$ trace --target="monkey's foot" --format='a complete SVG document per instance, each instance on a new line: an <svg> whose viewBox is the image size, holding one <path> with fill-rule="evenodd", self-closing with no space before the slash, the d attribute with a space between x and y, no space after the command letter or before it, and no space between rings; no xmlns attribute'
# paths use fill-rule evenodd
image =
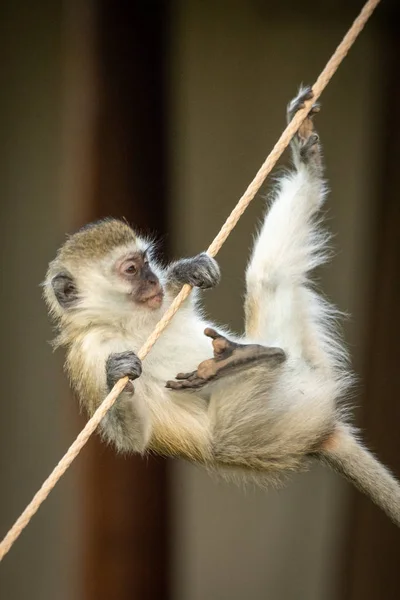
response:
<svg viewBox="0 0 400 600"><path fill-rule="evenodd" d="M178 373L175 380L167 382L166 387L172 389L178 390L185 389L197 389L202 387L208 383L224 377L233 375L258 365L268 362L268 366L281 364L286 358L284 351L280 348L270 347L254 344L239 344L231 341L210 328L206 328L204 334L213 339L214 358L206 360L199 364L197 370L190 373Z"/></svg>
<svg viewBox="0 0 400 600"><path fill-rule="evenodd" d="M297 132L294 137L294 141L299 152L301 160L306 162L310 159L319 155L319 146L318 148L319 136L314 131L313 116L320 111L320 107L319 103L315 103ZM287 120L290 122L298 110L302 109L305 105L305 101L312 99L313 95L312 87L308 86L304 88L301 88L298 94L289 104L287 108Z"/></svg>

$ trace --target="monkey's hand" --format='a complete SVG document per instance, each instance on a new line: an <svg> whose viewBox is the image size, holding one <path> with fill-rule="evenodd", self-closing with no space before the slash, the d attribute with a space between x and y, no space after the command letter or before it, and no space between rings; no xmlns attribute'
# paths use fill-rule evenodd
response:
<svg viewBox="0 0 400 600"><path fill-rule="evenodd" d="M212 288L218 284L220 280L220 271L217 261L205 253L202 253L194 257L180 260L172 264L169 268L167 274L167 279L169 284L175 287L181 287L186 284L202 289Z"/></svg>
<svg viewBox="0 0 400 600"><path fill-rule="evenodd" d="M131 381L136 379L142 374L142 365L141 361L133 351L126 351L119 353L114 353L109 355L106 362L106 377L108 389L111 390L119 379L128 376ZM127 390L133 391L133 385L130 381L125 388Z"/></svg>
<svg viewBox="0 0 400 600"><path fill-rule="evenodd" d="M255 344L239 344L231 341L210 328L206 328L204 334L213 339L214 358L203 361L198 367L197 370L190 373L180 373L176 376L176 380L168 381L166 385L167 388L178 390L185 389L197 389L201 388L210 382L226 376L236 375L240 372L255 366L264 364L269 367L281 364L286 359L286 355L282 349L274 347L267 347Z"/></svg>

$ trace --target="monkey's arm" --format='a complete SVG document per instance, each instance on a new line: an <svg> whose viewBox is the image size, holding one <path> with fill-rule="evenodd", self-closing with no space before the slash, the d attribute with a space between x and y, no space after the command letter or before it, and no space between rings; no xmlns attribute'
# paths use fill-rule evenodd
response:
<svg viewBox="0 0 400 600"><path fill-rule="evenodd" d="M104 437L115 445L119 451L143 452L146 448L151 434L150 417L145 403L141 397L135 393L133 381L141 375L142 367L140 359L131 350L118 353L113 353L108 356L105 367L108 392L112 389L117 381L125 376L129 376L129 381L113 406L108 412L102 421L101 426Z"/></svg>
<svg viewBox="0 0 400 600"><path fill-rule="evenodd" d="M185 258L173 263L168 267L166 275L167 280L166 283L168 290L174 293L178 293L180 289L184 284L188 284L195 288L206 289L216 286L220 280L220 270L217 262L205 253L203 253L191 258Z"/></svg>
<svg viewBox="0 0 400 600"><path fill-rule="evenodd" d="M238 374L255 366L264 364L269 367L276 366L285 361L286 357L282 349L275 347L267 347L256 344L240 344L231 341L210 328L205 329L205 335L213 339L214 358L206 360L200 363L196 371L189 373L179 373L176 377L176 381L168 381L166 387L177 390L184 389L198 389L221 378Z"/></svg>
<svg viewBox="0 0 400 600"><path fill-rule="evenodd" d="M133 381L141 375L141 362L133 351L123 350L124 344L114 340L110 343L102 340L101 333L76 340L68 352L66 365L71 382L88 414L91 416L119 379L128 376L130 380L121 394L101 422L100 429L103 436L108 442L112 442L119 451L143 452L147 446L151 433L151 421L148 408L142 395L135 393Z"/></svg>

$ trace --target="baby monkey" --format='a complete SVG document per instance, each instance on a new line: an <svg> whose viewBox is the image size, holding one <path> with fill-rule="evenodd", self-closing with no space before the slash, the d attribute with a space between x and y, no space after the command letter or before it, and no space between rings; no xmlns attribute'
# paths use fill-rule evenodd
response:
<svg viewBox="0 0 400 600"><path fill-rule="evenodd" d="M130 381L101 423L102 436L121 451L179 456L201 464L228 477L253 480L262 485L280 480L284 474L305 468L315 458L343 474L400 525L400 486L387 469L359 442L340 403L351 384L347 356L334 327L336 311L315 292L309 281L309 272L327 259L327 237L318 224L318 213L326 195L319 139L313 128L313 116L319 109L316 104L291 142L294 170L280 177L274 197L256 241L246 273L245 334L240 340L204 322L198 308L198 289L212 288L220 279L218 264L206 254L178 261L164 268L154 259L152 242L140 236L124 222L110 218L87 226L68 238L50 265L43 290L49 310L59 328L55 346L66 346L66 370L83 406L91 416L118 379L127 375ZM144 370L136 354L185 282L196 288L145 360ZM311 88L303 88L287 108L288 120L312 97Z"/></svg>

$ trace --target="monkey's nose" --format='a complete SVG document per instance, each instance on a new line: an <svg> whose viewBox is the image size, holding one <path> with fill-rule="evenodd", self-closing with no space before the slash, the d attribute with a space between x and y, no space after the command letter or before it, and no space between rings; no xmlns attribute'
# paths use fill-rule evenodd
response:
<svg viewBox="0 0 400 600"><path fill-rule="evenodd" d="M141 278L145 280L148 284L152 286L156 286L159 285L159 280L156 274L153 272L148 264L145 264L142 269L141 274Z"/></svg>
<svg viewBox="0 0 400 600"><path fill-rule="evenodd" d="M150 285L151 285L152 291L151 293L155 295L156 295L160 294L163 290L161 285L157 277L155 277L148 280Z"/></svg>
<svg viewBox="0 0 400 600"><path fill-rule="evenodd" d="M152 275L147 278L147 281L148 287L151 291L151 295L152 294L156 295L162 292L162 287L157 276L153 275Z"/></svg>

